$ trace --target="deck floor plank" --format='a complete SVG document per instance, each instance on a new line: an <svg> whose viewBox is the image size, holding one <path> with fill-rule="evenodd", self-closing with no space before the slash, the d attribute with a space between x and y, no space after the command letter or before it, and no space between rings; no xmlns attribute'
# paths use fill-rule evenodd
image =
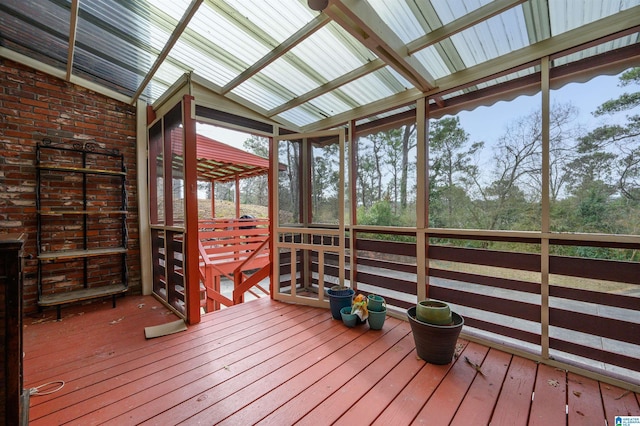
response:
<svg viewBox="0 0 640 426"><path fill-rule="evenodd" d="M392 345L381 355L363 369L351 377L335 392L326 398L312 410L307 413L297 424L315 426L318 418L328 422L335 422L345 413L377 383L403 359L413 348L413 336L406 322L396 329L404 333L404 337L396 343Z"/></svg>
<svg viewBox="0 0 640 426"><path fill-rule="evenodd" d="M640 415L638 394L604 384L477 344L459 340L456 359L450 365L432 365L417 358L409 323L389 316L382 331L370 331L366 324L350 329L331 317L329 310L260 299L205 315L200 323L188 327L186 331L146 340L143 327L165 323L178 319L151 296L125 296L113 310L109 301L65 307L62 322L55 321L55 309L25 318L24 340L25 354L24 371L25 387L31 388L51 380L65 380L65 387L49 395L34 395L30 398L30 425L73 424L83 425L184 424L292 424L337 425L374 424L399 426L413 423L518 425L539 424L589 424L602 424L605 416L610 425L615 415ZM483 377L465 358L480 366Z"/></svg>
<svg viewBox="0 0 640 426"><path fill-rule="evenodd" d="M393 400L412 379L424 367L425 362L417 357L415 350L415 343L411 340L411 351L392 369L369 390L362 398L352 405L350 409L337 420L336 424L343 425L369 424L373 423L376 419L389 405Z"/></svg>
<svg viewBox="0 0 640 426"><path fill-rule="evenodd" d="M468 391L473 381L479 373L477 370L466 362L467 359L474 364L481 365L488 352L488 348L476 343L470 342L461 354L429 400L418 414L412 424L441 425L450 423Z"/></svg>
<svg viewBox="0 0 640 426"><path fill-rule="evenodd" d="M226 344L219 345L214 341L206 357L207 363L191 363L189 370L172 368L157 372L169 378L159 383L156 377L145 378L143 387L145 391L139 395L132 394L126 397L126 411L120 407L120 402L114 407L105 407L104 412L106 424L121 424L132 421L136 424L150 419L157 415L168 416L163 412L168 411L174 419L180 418L179 411L185 411L181 404L188 405L188 400L200 405L209 400L209 394L212 387L218 384L233 380L237 376L253 369L268 359L276 359L292 347L308 344L319 345L324 341L324 334L330 333L335 326L328 321L328 315L319 315L313 316L292 317L275 329L283 328L277 334L266 336L259 333L248 335L237 333L233 341ZM318 335L317 341L310 342L308 337L300 332L303 327ZM266 329L272 331L274 327Z"/></svg>
<svg viewBox="0 0 640 426"><path fill-rule="evenodd" d="M477 424L489 424L490 420L504 381L511 359L511 355L501 351L491 349L484 361L480 366L480 370L483 374L477 374L469 390L454 417L450 426L467 425L470 418L474 418Z"/></svg>
<svg viewBox="0 0 640 426"><path fill-rule="evenodd" d="M566 371L542 364L539 364L534 390L534 394L529 421L529 426L542 426L555 425L559 426L567 424L566 407L566 392L567 386Z"/></svg>
<svg viewBox="0 0 640 426"><path fill-rule="evenodd" d="M311 385L315 385L319 381L328 379L333 382L326 385L330 391L337 389L346 377L352 376L359 371L360 363L377 356L377 352L397 341L399 337L395 327L383 334L379 333L366 333L367 327L358 327L348 331L360 334L356 339L344 344L334 347L331 353L326 353L322 350L308 357L301 357L294 362L284 367L282 371L275 372L267 376L263 380L253 383L245 388L232 398L228 398L208 408L194 417L195 421L218 423L247 404L261 398L260 407L264 407L268 410L273 410L273 405L266 402L271 389L283 389L289 394L297 395Z"/></svg>
<svg viewBox="0 0 640 426"><path fill-rule="evenodd" d="M600 383L599 385L605 412L605 415L609 425L615 425L613 419L617 416L640 416L640 406L637 394L608 384Z"/></svg>
<svg viewBox="0 0 640 426"><path fill-rule="evenodd" d="M128 354L137 356L110 360L111 367L101 366L102 370L98 371L93 365L73 371L78 380L68 379L69 389L82 389L82 393L74 392L67 394L63 393L50 402L61 407L54 417L56 421L69 421L79 414L73 411L71 402L79 399L87 401L94 400L92 417L98 419L100 412L108 412L109 416L126 406L124 399L132 400L135 405L139 404L143 399L161 396L155 392L154 386L158 386L161 394L171 385L170 380L175 377L182 381L181 385L188 384L186 375L191 374L191 379L200 378L201 369L213 364L217 358L245 347L250 347L245 351L250 354L254 349L251 345L253 340L243 340L236 336L237 331L242 329L236 320L236 325L230 325L228 329L215 329L213 334L206 334L200 338L189 340L187 346L182 339L188 336L168 336L159 344L160 340L151 340L145 343L153 344L149 353ZM298 315L280 327L292 335L296 334L289 329L299 320ZM288 312L286 308L284 312L277 310L272 313L274 321L282 321ZM316 315L318 313L310 310L302 311L293 309L292 313ZM226 335L231 337L224 345L218 345L216 338L223 339ZM154 369L141 368L147 361L153 365ZM52 407L36 407L35 415L39 413L39 409L52 410ZM198 335L208 328L201 328L190 333ZM104 377L104 372L108 372L108 377ZM171 345L171 342L183 343ZM105 406L105 410L97 411Z"/></svg>
<svg viewBox="0 0 640 426"><path fill-rule="evenodd" d="M280 387L273 389L261 399L253 402L225 420L229 424L248 424L243 422L269 424L292 424L310 410L314 408L323 401L328 393L337 388L337 383L327 383L326 378L334 375L333 372L344 368L344 364L350 362L358 362L357 353L348 358L341 358L340 353L321 361L309 370L316 370L297 375ZM380 338L399 325L399 321L394 319L388 322L393 325L377 333L369 333L371 338ZM358 327L366 330L367 326L363 325ZM368 343L369 347L374 344L375 340ZM305 406L305 410L300 409Z"/></svg>
<svg viewBox="0 0 640 426"><path fill-rule="evenodd" d="M287 370L298 368L305 369L304 363L312 363L315 356L322 357L334 352L334 346L341 347L346 345L358 335L346 330L336 322L330 321L330 314L327 313L325 318L329 326L333 328L324 333L316 334L312 332L307 334L307 340L302 344L293 345L277 356L268 351L256 352L254 357L237 366L228 366L234 375L220 371L220 378L208 377L202 382L203 388L198 387L198 392L183 400L177 405L165 405L171 408L150 419L149 424L160 424L170 421L186 420L213 405L240 391L247 393L254 391L268 392L268 385L270 380L287 380ZM278 378L281 372L283 377Z"/></svg>
<svg viewBox="0 0 640 426"><path fill-rule="evenodd" d="M537 364L533 361L514 356L511 361L497 402L491 420L491 425L502 426L523 426L527 425L529 417L530 409L537 370Z"/></svg>
<svg viewBox="0 0 640 426"><path fill-rule="evenodd" d="M587 426L600 426L605 424L605 417L603 404L598 387L598 382L594 380L571 373L567 373L567 394L568 416L568 424L571 425L577 424Z"/></svg>

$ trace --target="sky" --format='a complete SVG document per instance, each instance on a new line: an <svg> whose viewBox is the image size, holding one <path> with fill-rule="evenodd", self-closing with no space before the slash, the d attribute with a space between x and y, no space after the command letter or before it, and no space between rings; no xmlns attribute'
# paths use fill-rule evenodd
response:
<svg viewBox="0 0 640 426"><path fill-rule="evenodd" d="M504 133L507 124L515 119L526 116L535 111L540 109L541 96L538 94L533 96L521 96L511 102L501 101L489 107L480 107L470 112L466 111L459 114L460 120L464 128L471 136L472 141L494 141ZM591 123L591 127L603 119L593 117L591 113L605 101L617 98L621 93L633 91L634 87L618 87L619 76L599 76L586 83L570 83L557 90L552 91L550 101L552 106L556 103L571 103L579 109L579 115L578 120L583 123ZM619 114L624 118L625 114Z"/></svg>

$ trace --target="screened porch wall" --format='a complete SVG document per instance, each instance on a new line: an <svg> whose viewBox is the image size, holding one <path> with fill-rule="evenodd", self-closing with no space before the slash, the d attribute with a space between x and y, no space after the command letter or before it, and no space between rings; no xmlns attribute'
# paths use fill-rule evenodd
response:
<svg viewBox="0 0 640 426"><path fill-rule="evenodd" d="M533 251L540 246L540 238L522 237L432 234L428 248L428 297L446 301L465 318L465 335L527 354L535 359L542 359L546 350L551 362L563 363L635 384L640 384L640 276L637 263L558 256L549 256L552 286L541 286L541 266L544 261L539 253L452 246L452 241L508 241L513 244L526 245ZM357 255L355 259L357 274L353 284L357 292L383 295L389 309L397 315L406 316L406 310L417 302L415 244L368 239L359 239L355 242ZM562 241L562 244L607 245L601 241ZM386 233L370 229L366 234L382 236ZM543 292L549 294L548 305L542 303Z"/></svg>

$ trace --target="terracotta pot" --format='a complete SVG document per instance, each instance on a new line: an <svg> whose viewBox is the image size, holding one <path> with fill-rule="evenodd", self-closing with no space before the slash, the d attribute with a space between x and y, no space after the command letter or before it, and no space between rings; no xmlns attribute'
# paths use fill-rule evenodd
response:
<svg viewBox="0 0 640 426"><path fill-rule="evenodd" d="M427 323L420 321L415 318L416 308L413 307L407 310L407 314L411 327L415 343L417 355L422 359L430 363L442 365L450 363L454 355L458 337L464 324L464 319L456 313L452 312L453 325L436 325Z"/></svg>
<svg viewBox="0 0 640 426"><path fill-rule="evenodd" d="M441 301L431 299L427 299L419 302L416 306L416 318L421 321L424 322L437 325L446 325L452 323L452 316L449 305Z"/></svg>

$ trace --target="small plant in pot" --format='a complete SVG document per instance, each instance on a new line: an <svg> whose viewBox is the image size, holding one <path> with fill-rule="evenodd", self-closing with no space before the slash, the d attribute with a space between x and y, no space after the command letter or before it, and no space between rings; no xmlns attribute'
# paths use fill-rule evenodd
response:
<svg viewBox="0 0 640 426"><path fill-rule="evenodd" d="M340 312L343 323L349 327L364 323L367 319L369 317L369 313L367 307L367 299L363 295L359 294L353 300L353 304L349 307L345 307L341 308Z"/></svg>
<svg viewBox="0 0 640 426"><path fill-rule="evenodd" d="M408 308L407 313L416 346L417 355L425 361L435 364L447 364L452 361L458 337L464 324L464 319L458 314L452 311L445 302L428 299L420 302L414 307Z"/></svg>

